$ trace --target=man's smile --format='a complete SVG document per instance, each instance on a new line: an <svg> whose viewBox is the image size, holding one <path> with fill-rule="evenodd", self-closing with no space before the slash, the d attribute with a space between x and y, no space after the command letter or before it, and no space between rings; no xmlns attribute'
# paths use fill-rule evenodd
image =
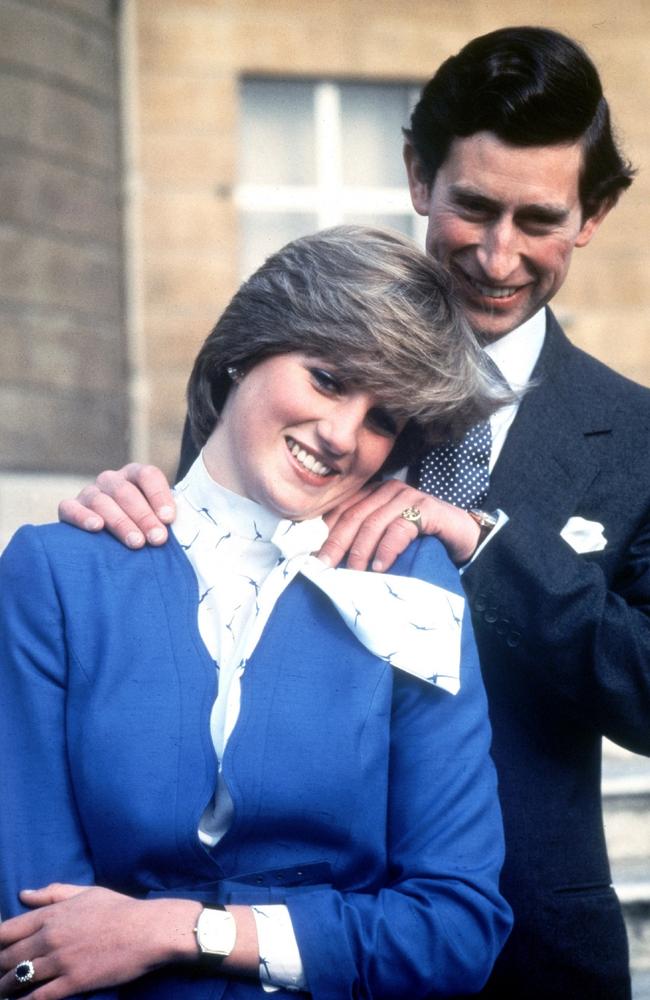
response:
<svg viewBox="0 0 650 1000"><path fill-rule="evenodd" d="M512 297L529 287L530 281L517 285L491 284L480 280L467 273L463 268L452 265L452 270L456 277L468 285L470 289L481 297L492 300L504 300Z"/></svg>

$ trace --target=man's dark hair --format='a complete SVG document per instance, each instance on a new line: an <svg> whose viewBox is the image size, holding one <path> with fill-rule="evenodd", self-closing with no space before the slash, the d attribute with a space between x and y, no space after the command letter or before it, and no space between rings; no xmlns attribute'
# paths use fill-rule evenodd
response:
<svg viewBox="0 0 650 1000"><path fill-rule="evenodd" d="M609 109L596 68L583 49L568 37L547 28L521 26L504 28L473 39L456 55L446 60L425 87L411 118L411 129L404 131L420 162L425 180L432 184L438 169L445 162L453 138L470 136L480 131L489 131L505 142L518 146L554 145L582 141L585 147L579 190L584 219L592 216L604 205L613 205L622 191L630 185L635 171L618 150L611 127Z"/></svg>

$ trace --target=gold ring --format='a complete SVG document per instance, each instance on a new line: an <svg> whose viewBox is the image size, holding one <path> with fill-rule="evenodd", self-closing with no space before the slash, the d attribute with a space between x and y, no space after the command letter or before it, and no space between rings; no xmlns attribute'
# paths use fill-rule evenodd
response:
<svg viewBox="0 0 650 1000"><path fill-rule="evenodd" d="M413 506L409 506L402 511L400 517L415 525L419 535L422 531L421 514L419 508Z"/></svg>

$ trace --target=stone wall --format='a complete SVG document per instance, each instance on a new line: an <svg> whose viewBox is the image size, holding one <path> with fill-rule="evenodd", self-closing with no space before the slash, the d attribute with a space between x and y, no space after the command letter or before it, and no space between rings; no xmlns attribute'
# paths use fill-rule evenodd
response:
<svg viewBox="0 0 650 1000"><path fill-rule="evenodd" d="M123 318L118 88L115 9L107 0L4 0L0 6L0 392L0 471L37 473L78 473L126 460L128 445L128 364Z"/></svg>

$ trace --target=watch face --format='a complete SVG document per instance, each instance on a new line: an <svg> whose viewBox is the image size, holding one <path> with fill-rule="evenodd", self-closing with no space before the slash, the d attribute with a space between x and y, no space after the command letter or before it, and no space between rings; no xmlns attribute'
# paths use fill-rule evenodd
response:
<svg viewBox="0 0 650 1000"><path fill-rule="evenodd" d="M235 921L231 913L225 910L207 907L202 910L197 922L196 932L198 944L202 954L222 959L229 955L234 948L236 937L236 926Z"/></svg>

